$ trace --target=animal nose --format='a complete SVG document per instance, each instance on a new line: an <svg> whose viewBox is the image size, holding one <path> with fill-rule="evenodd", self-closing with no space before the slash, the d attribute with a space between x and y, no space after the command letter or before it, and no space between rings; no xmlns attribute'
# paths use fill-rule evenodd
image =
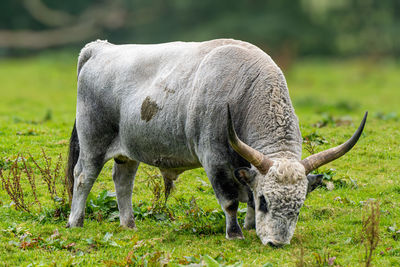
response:
<svg viewBox="0 0 400 267"><path fill-rule="evenodd" d="M283 243L281 243L273 241L268 241L267 244L272 247L276 248L281 247L285 244Z"/></svg>

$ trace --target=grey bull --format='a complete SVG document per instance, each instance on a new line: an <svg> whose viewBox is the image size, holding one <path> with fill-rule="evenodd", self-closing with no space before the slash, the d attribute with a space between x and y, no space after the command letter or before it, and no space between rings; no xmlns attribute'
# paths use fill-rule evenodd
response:
<svg viewBox="0 0 400 267"><path fill-rule="evenodd" d="M132 193L135 174L140 162L158 167L162 173L168 195L174 180L185 170L200 167L204 168L226 217L226 238L231 239L244 238L237 219L238 202L248 202L244 228L255 228L263 244L278 246L289 243L294 232L299 212L308 191L316 177L308 174L313 170L343 155L355 145L365 125L366 115L357 131L346 143L301 160L302 142L298 120L294 112L283 73L268 55L252 44L230 39L222 39L203 42L176 42L152 45L114 45L105 41L98 41L87 44L81 51L78 62L78 83L76 120L71 137L68 173L72 198L71 211L67 227L83 226L86 198L104 164L110 159L114 159L113 175L120 214L120 226L135 227L134 217L132 211Z"/></svg>

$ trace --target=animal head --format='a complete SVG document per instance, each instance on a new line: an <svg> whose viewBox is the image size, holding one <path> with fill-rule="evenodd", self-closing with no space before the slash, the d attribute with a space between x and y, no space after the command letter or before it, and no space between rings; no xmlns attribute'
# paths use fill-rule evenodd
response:
<svg viewBox="0 0 400 267"><path fill-rule="evenodd" d="M276 246L283 244L289 244L295 229L300 209L304 203L307 191L308 183L305 173L304 166L297 161L282 159L274 161L266 174L261 173L256 169L242 168L235 170L235 176L239 179L246 181L252 189L255 203L256 228L257 234L264 245L268 244Z"/></svg>
<svg viewBox="0 0 400 267"><path fill-rule="evenodd" d="M365 115L358 129L348 141L341 145L310 156L300 161L296 159L279 158L272 160L267 156L245 144L238 138L233 125L228 105L228 132L229 142L233 149L245 159L251 163L252 168L240 168L235 171L235 175L238 179L243 180L248 184L253 193L255 204L256 228L256 232L264 245L280 246L285 244L289 244L294 232L300 210L305 200L308 191L318 177L311 175L307 176L311 171L340 157L350 150L357 142L363 130L366 121L367 113Z"/></svg>

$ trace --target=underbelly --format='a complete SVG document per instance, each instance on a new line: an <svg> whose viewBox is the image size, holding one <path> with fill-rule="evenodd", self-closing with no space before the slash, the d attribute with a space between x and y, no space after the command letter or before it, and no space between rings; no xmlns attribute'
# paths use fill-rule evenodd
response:
<svg viewBox="0 0 400 267"><path fill-rule="evenodd" d="M131 135L128 137L121 137L121 149L126 156L137 161L143 162L150 165L165 169L190 169L200 167L201 165L197 157L193 151L187 144L186 140L172 135L167 136L162 134L154 134L146 133L148 134L135 135Z"/></svg>
<svg viewBox="0 0 400 267"><path fill-rule="evenodd" d="M196 160L192 160L167 156L153 155L150 157L145 157L140 160L140 161L150 165L158 167L161 169L171 169L186 170L201 167L201 164Z"/></svg>

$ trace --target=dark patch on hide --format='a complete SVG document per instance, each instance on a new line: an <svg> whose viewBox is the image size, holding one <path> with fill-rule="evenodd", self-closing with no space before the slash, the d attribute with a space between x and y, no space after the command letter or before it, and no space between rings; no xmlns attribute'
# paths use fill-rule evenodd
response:
<svg viewBox="0 0 400 267"><path fill-rule="evenodd" d="M166 95L170 94L174 94L176 91L167 87L164 87L164 91L168 94Z"/></svg>
<svg viewBox="0 0 400 267"><path fill-rule="evenodd" d="M156 114L160 109L156 102L154 101L148 96L149 97L146 97L142 104L141 109L141 119L146 121L147 122L151 120Z"/></svg>
<svg viewBox="0 0 400 267"><path fill-rule="evenodd" d="M268 213L268 205L266 201L264 196L260 196L259 199L259 211L261 211L265 213Z"/></svg>

